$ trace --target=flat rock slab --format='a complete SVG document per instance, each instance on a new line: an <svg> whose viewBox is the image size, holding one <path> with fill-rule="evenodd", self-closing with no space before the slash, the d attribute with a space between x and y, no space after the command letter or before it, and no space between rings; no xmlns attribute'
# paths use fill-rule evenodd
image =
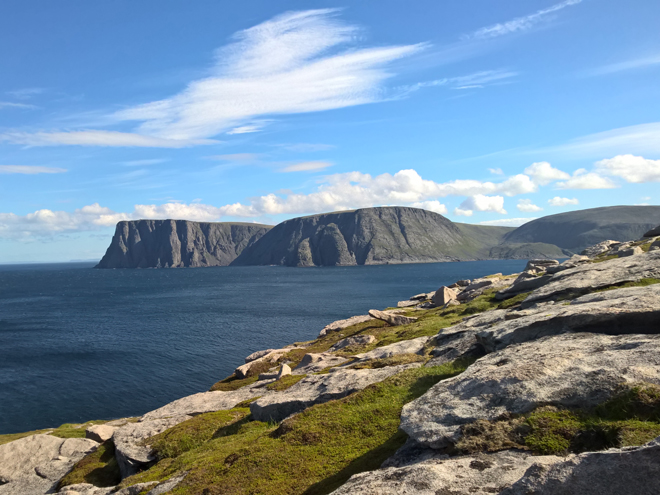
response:
<svg viewBox="0 0 660 495"><path fill-rule="evenodd" d="M590 408L610 398L622 383L645 382L660 383L660 335L642 336L638 335L614 336L581 333L560 335L509 347L481 358L460 375L436 384L421 397L404 406L401 417L401 428L418 443L434 448L441 448L456 442L460 436L460 427L478 419L493 420L507 413L525 413L543 405Z"/></svg>
<svg viewBox="0 0 660 495"><path fill-rule="evenodd" d="M656 440L638 448L613 449L602 452L594 452L569 456L565 461L549 466L534 464L527 471L524 476L511 487L501 492L501 495L617 495L629 494L642 495L655 495L660 493L660 441Z"/></svg>
<svg viewBox="0 0 660 495"><path fill-rule="evenodd" d="M497 453L446 459L429 460L398 468L388 468L354 475L341 487L331 494L333 495L482 495L499 493L520 479L532 464L549 465L559 462L561 458L550 456L539 458L523 452L505 451Z"/></svg>
<svg viewBox="0 0 660 495"><path fill-rule="evenodd" d="M332 346L328 351L333 352L349 347L360 346L365 346L370 344L376 341L376 337L367 334L358 335L349 337L341 340Z"/></svg>
<svg viewBox="0 0 660 495"><path fill-rule="evenodd" d="M185 415L180 416L150 420L146 420L136 423L130 423L117 429L113 436L113 441L116 447L115 454L120 470L122 478L135 474L142 468L147 466L156 459L153 455L151 446L143 442L147 439L191 418L191 416Z"/></svg>
<svg viewBox="0 0 660 495"><path fill-rule="evenodd" d="M627 282L636 282L645 278L660 278L660 252L655 251L648 253L605 261L600 263L590 263L556 273L546 285L535 290L523 301L523 306L529 306L537 302L552 299L556 300L562 296L584 294L597 289Z"/></svg>
<svg viewBox="0 0 660 495"><path fill-rule="evenodd" d="M112 437L117 427L103 424L101 425L93 425L87 428L85 432L85 437L92 440L100 443L104 442Z"/></svg>
<svg viewBox="0 0 660 495"><path fill-rule="evenodd" d="M392 311L383 311L373 309L369 311L369 315L376 319L384 321L390 325L395 326L405 325L416 322L418 318L408 317L396 314Z"/></svg>
<svg viewBox="0 0 660 495"><path fill-rule="evenodd" d="M278 422L293 414L300 412L313 405L344 397L350 394L412 367L418 367L418 364L359 370L335 368L326 374L308 376L284 391L269 393L249 405L253 418L259 421L274 421Z"/></svg>
<svg viewBox="0 0 660 495"><path fill-rule="evenodd" d="M354 356L357 360L351 364L355 364L376 359L381 359L391 357L400 354L419 354L424 350L426 343L433 337L421 337L394 343L386 346L378 347L366 353L358 354Z"/></svg>
<svg viewBox="0 0 660 495"><path fill-rule="evenodd" d="M350 326L369 321L375 319L368 315L358 315L348 318L349 319L338 320L327 325L320 331L319 337L325 336L327 333L341 330Z"/></svg>
<svg viewBox="0 0 660 495"><path fill-rule="evenodd" d="M0 486L0 495L40 495L51 492L57 483L73 466L77 462L88 453L94 450L100 444L88 439L74 438L64 439L48 435L40 434L22 438L0 446L0 478L3 482Z"/></svg>
<svg viewBox="0 0 660 495"><path fill-rule="evenodd" d="M195 394L179 399L153 411L147 413L141 417L140 421L144 421L200 414L208 412L231 409L239 403L257 396L264 394L266 386L274 380L277 376L270 380L263 380L251 385L243 387L233 391L220 391L204 392Z"/></svg>
<svg viewBox="0 0 660 495"><path fill-rule="evenodd" d="M348 361L348 359L343 357L338 356L331 353L309 353L304 356L299 364L292 372L292 374L307 374L320 372L326 368L340 365Z"/></svg>

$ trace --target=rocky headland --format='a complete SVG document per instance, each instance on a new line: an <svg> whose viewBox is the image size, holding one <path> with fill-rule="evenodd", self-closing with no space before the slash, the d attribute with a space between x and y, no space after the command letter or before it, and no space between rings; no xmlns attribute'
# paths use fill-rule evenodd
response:
<svg viewBox="0 0 660 495"><path fill-rule="evenodd" d="M427 287L396 306L329 323L315 340L254 352L230 375L204 392L184 397L137 418L63 426L53 430L0 436L0 494L134 495L139 494L291 494L566 495L660 494L660 229L653 229L634 241L605 240L564 261L533 258L520 274L494 274L475 280L458 280L449 287Z"/></svg>

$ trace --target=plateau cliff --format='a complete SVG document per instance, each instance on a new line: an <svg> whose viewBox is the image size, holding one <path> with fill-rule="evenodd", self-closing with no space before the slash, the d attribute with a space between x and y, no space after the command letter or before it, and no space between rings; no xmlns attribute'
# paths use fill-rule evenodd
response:
<svg viewBox="0 0 660 495"><path fill-rule="evenodd" d="M242 223L210 223L179 220L139 220L119 222L109 248L96 268L143 268L227 266L245 249L261 238L272 227L265 225Z"/></svg>

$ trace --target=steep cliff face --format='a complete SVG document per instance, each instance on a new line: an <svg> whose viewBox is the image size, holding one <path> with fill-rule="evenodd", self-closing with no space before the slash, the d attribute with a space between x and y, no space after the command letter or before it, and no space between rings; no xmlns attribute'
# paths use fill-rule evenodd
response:
<svg viewBox="0 0 660 495"><path fill-rule="evenodd" d="M309 216L292 219L277 225L255 244L246 249L231 265L327 266L449 261L487 257L487 250L483 243L468 235L455 224L441 215L426 210L404 207L381 207ZM493 237L500 240L501 234Z"/></svg>
<svg viewBox="0 0 660 495"><path fill-rule="evenodd" d="M660 223L660 206L616 206L589 209L564 213L543 217L525 224L505 236L504 242L513 244L534 243L543 243L552 244L576 252L605 240L625 241L639 238L647 231Z"/></svg>
<svg viewBox="0 0 660 495"><path fill-rule="evenodd" d="M110 247L96 268L146 268L227 266L245 249L261 238L272 226L243 223L208 223L179 220L138 220L118 222Z"/></svg>

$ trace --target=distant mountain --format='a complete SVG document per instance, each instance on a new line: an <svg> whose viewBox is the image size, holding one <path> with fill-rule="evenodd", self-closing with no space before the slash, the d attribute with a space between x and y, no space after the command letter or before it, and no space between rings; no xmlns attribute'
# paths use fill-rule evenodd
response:
<svg viewBox="0 0 660 495"><path fill-rule="evenodd" d="M503 236L514 229L503 227L493 227L453 223L442 215L421 209L405 207L379 207L316 215L291 219L283 222L273 228L256 243L246 249L231 265L331 266L454 261L490 258L490 250L501 243Z"/></svg>
<svg viewBox="0 0 660 495"><path fill-rule="evenodd" d="M225 266L230 264L243 250L257 242L272 226L246 223L209 223L180 220L138 220L118 222L113 239L105 255L96 267L101 268L141 268Z"/></svg>
<svg viewBox="0 0 660 495"><path fill-rule="evenodd" d="M503 242L509 244L540 243L552 244L574 252L578 252L589 246L596 244L604 240L624 241L641 238L646 231L660 224L660 206L614 206L580 210L543 217L525 224L504 236Z"/></svg>

